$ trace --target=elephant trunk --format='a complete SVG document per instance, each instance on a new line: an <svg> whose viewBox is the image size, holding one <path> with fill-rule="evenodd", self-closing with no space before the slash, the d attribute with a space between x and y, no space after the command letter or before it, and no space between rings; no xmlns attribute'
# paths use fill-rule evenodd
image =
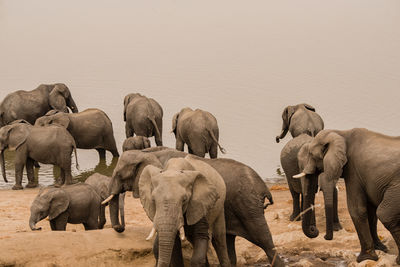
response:
<svg viewBox="0 0 400 267"><path fill-rule="evenodd" d="M72 97L71 94L68 99L68 103L67 104L69 108L70 108L73 113L77 113L79 112L75 102Z"/></svg>
<svg viewBox="0 0 400 267"><path fill-rule="evenodd" d="M304 196L304 203L303 207L304 211L306 211L302 216L302 228L303 232L307 237L312 238L316 238L319 234L319 232L316 226L315 221L315 214L314 210L311 209L311 205L313 205L315 196L314 194L309 194Z"/></svg>
<svg viewBox="0 0 400 267"><path fill-rule="evenodd" d="M2 171L2 175L5 182L8 183L8 181L6 177L5 161L4 156L4 151L3 149L0 153L0 162Z"/></svg>
<svg viewBox="0 0 400 267"><path fill-rule="evenodd" d="M325 207L326 221L326 235L323 237L327 240L332 240L333 238L333 196L335 188L334 184L332 182L327 185L323 187L322 188L324 196Z"/></svg>
<svg viewBox="0 0 400 267"><path fill-rule="evenodd" d="M282 125L282 129L280 135L278 136L276 136L276 142L279 143L281 138L282 140L286 135L288 131L289 127L289 124L284 120Z"/></svg>
<svg viewBox="0 0 400 267"><path fill-rule="evenodd" d="M114 195L110 202L109 207L110 213L110 217L113 229L119 233L123 232L125 229L125 227L120 224L119 219L119 194L115 195Z"/></svg>
<svg viewBox="0 0 400 267"><path fill-rule="evenodd" d="M158 233L159 247L159 251L158 255L159 255L157 267L166 267L170 266L171 257L177 232L177 230L174 226L168 225L160 225L159 228Z"/></svg>
<svg viewBox="0 0 400 267"><path fill-rule="evenodd" d="M36 224L38 220L35 219L35 216L33 216L33 213L30 217L29 221L29 225L32 231L41 230L41 227L37 228L36 225Z"/></svg>

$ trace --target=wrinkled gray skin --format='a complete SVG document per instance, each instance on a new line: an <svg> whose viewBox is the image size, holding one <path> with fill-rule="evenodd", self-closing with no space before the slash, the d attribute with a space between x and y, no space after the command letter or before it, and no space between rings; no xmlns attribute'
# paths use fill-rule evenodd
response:
<svg viewBox="0 0 400 267"><path fill-rule="evenodd" d="M163 111L161 106L153 99L142 95L137 93L132 94L128 94L124 99L124 116L126 134L126 138L136 135L141 136L149 137L154 136L155 140L157 146L162 146L162 125Z"/></svg>
<svg viewBox="0 0 400 267"><path fill-rule="evenodd" d="M114 157L119 157L119 155L114 137L112 123L108 116L102 110L91 108L78 113L74 113L70 114L54 110L49 111L46 115L39 118L35 121L35 126L59 125L67 129L73 137L76 143L77 148L86 149L96 149L99 154L100 160L105 159L105 151L107 150L111 152Z"/></svg>
<svg viewBox="0 0 400 267"><path fill-rule="evenodd" d="M386 246L382 244L377 234L377 217L393 236L398 248L400 248L400 227L399 223L400 211L400 189L400 137L391 137L364 129L356 128L348 131L328 130L321 131L309 145L308 153L298 159L305 165L302 172L309 174L316 173L318 169L322 170L318 178L324 193L327 229L325 238L329 240L333 238L332 226L333 200L334 188L340 176L345 179L348 209L356 229L360 241L361 251L357 259L358 263L367 259L378 260L375 249L387 251ZM400 256L395 261L400 265Z"/></svg>
<svg viewBox="0 0 400 267"><path fill-rule="evenodd" d="M130 137L124 140L122 147L123 151L132 150L140 150L145 149L151 147L150 141L147 137L141 136L133 136L135 137Z"/></svg>
<svg viewBox="0 0 400 267"><path fill-rule="evenodd" d="M284 263L276 252L270 231L264 216L264 202L266 197L273 204L272 196L262 179L253 169L239 162L229 159L206 159L193 156L207 163L216 170L223 177L226 187L226 198L224 207L226 227L226 238L229 258L232 266L236 266L236 261L235 240L236 236L240 236L262 248L266 253L271 263L276 253L274 266L284 266ZM142 151L126 151L121 156L114 171L110 188L110 194L117 195L126 191L133 191L134 197L138 197L138 180L145 166L150 165L160 168L171 158L182 158L187 156L187 153L167 148L156 147L146 149ZM113 228L118 232L124 231L118 220L118 206L119 198L114 196L110 202L110 216ZM176 248L174 248L172 259L179 258L179 256Z"/></svg>
<svg viewBox="0 0 400 267"><path fill-rule="evenodd" d="M286 135L289 130L293 138L304 133L309 135L313 137L320 131L324 128L324 123L321 117L315 112L315 108L308 104L302 103L304 104L300 104L292 106L287 106L284 110L282 114L282 121L283 119L281 134L278 136L276 136L276 142L279 143L280 139L283 139Z"/></svg>
<svg viewBox="0 0 400 267"><path fill-rule="evenodd" d="M25 91L21 90L8 94L4 99L0 105L0 126L6 125L18 119L23 119L34 125L36 119L46 114L49 110L54 109L64 112L68 112L68 106L74 113L78 112L78 109L67 86L61 82L56 84L42 84L35 89L30 91Z"/></svg>
<svg viewBox="0 0 400 267"><path fill-rule="evenodd" d="M308 144L314 139L305 133L294 138L287 143L282 150L280 155L281 165L285 173L286 177L293 200L293 212L290 217L291 222L292 221L297 218L302 220L302 230L305 235L310 238L314 238L318 236L319 232L316 226L315 219L315 210L310 210L301 216L299 216L301 211L309 209L314 203L316 191L317 193L319 171L305 176L300 179L292 177L302 171L305 166L301 166L298 157L301 157L300 150L303 153L307 153ZM338 230L342 229L338 218L337 201L337 190L335 187L334 202L334 230ZM301 206L299 199L301 196Z"/></svg>
<svg viewBox="0 0 400 267"><path fill-rule="evenodd" d="M104 201L109 195L109 186L112 178L98 173L95 173L89 177L85 180L85 183L90 185L94 188L101 199L101 201ZM124 211L124 205L125 193L121 193L119 197L119 206L121 221L122 226L125 226ZM107 204L106 205L102 205L101 208L99 218L99 224L98 228L103 229L105 222L106 224L105 211L105 206L109 204Z"/></svg>
<svg viewBox="0 0 400 267"><path fill-rule="evenodd" d="M189 153L204 158L206 153L209 153L210 158L217 158L218 146L223 154L225 151L218 142L219 136L219 130L216 118L211 113L199 109L193 110L187 107L181 110L180 112L175 114L172 120L172 131L174 132L176 139L176 149L180 151L184 151L184 144L187 144Z"/></svg>
<svg viewBox="0 0 400 267"><path fill-rule="evenodd" d="M4 161L4 152L7 148L11 151L16 151L14 162L15 166L15 178L16 182L12 189L17 190L22 188L22 181L23 169L26 164L28 183L26 187L35 187L38 185L34 180L34 161L40 162L46 164L52 164L61 168L61 180L59 184L72 184L71 167L71 155L74 150L75 154L76 164L78 166L75 142L73 138L65 128L58 126L54 126L40 127L31 125L25 121L18 120L1 128L0 129L0 153L3 177L6 181Z"/></svg>
<svg viewBox="0 0 400 267"><path fill-rule="evenodd" d="M60 188L53 188L49 189L45 192L40 192L33 202L30 209L31 213L29 223L31 230L42 230L36 227L36 223L49 216L50 225L52 230L65 231L67 223L76 224L82 223L86 230L91 230L98 229L98 219L100 211L101 201L100 197L92 186L80 183L80 184L71 185Z"/></svg>
<svg viewBox="0 0 400 267"><path fill-rule="evenodd" d="M224 181L217 171L207 164L192 157L188 156L184 158L170 159L162 170L149 164L143 171L139 179L140 199L147 214L152 221L158 237L156 241L154 253L157 257L157 267L170 267L173 246L181 247L180 239L175 240L179 230L183 227L185 235L193 246L193 252L191 260L191 266L204 266L206 263L207 249L210 235L221 266L231 266L227 252L224 210L224 205L226 190ZM183 265L182 257L174 261L181 260L179 265Z"/></svg>

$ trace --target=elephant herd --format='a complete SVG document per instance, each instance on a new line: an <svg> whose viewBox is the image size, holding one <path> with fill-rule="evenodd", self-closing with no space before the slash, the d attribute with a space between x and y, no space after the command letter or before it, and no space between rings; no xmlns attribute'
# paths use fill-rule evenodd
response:
<svg viewBox="0 0 400 267"><path fill-rule="evenodd" d="M158 266L183 266L182 240L187 239L193 246L191 266L208 266L207 253L209 240L214 248L221 266L236 266L235 240L237 236L243 237L264 250L272 266L286 266L277 252L264 213L267 206L273 203L273 198L264 181L252 168L240 162L225 158L217 158L218 149L225 154L225 150L219 143L219 130L216 118L209 112L197 109L184 108L172 117L172 131L176 138L176 149L163 147L163 109L155 100L137 93L125 96L123 103L126 139L123 144L123 153L119 155L113 132L112 122L103 111L93 108L79 112L69 89L64 83L42 85L31 91L18 91L8 94L0 105L0 161L3 177L6 182L4 150L15 150L15 184L12 189L22 189L22 178L24 166L27 171L28 187L38 187L33 175L34 169L41 163L60 166L61 176L54 187L42 188L32 203L29 224L32 230L40 230L35 224L48 216L52 230L65 230L67 223L82 223L86 230L101 229L105 223L105 206L109 205L111 223L114 230L120 233L125 230L124 197L126 191L132 191L135 198L140 198L141 204L154 226L146 240L154 239L153 250ZM293 200L293 211L289 220L301 220L303 233L310 238L318 237L314 207L315 195L319 190L323 190L326 219L326 240L333 240L333 232L342 229L338 215L338 192L336 187L339 177L345 180L348 209L356 229L361 245L361 251L357 258L358 263L367 259L378 260L375 250L388 251L377 235L377 218L389 230L399 248L400 242L400 137L392 137L359 128L345 131L333 130L324 130L324 122L311 105L299 104L286 107L282 114L282 131L275 139L278 143L289 131L293 138L283 147L280 157ZM71 167L71 156L74 151L78 167L77 148L98 150L100 159L105 159L105 152L109 151L118 161L111 177L95 173L83 183L72 184ZM148 138L154 136L157 147L151 147ZM186 143L189 153L183 152ZM207 152L211 159L204 158ZM395 260L400 265L400 257Z"/></svg>

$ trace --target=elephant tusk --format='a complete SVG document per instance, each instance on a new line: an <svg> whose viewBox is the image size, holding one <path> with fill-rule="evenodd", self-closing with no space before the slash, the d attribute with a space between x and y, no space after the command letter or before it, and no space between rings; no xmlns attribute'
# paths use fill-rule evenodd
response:
<svg viewBox="0 0 400 267"><path fill-rule="evenodd" d="M337 192L339 192L339 187L337 185L336 188Z"/></svg>
<svg viewBox="0 0 400 267"><path fill-rule="evenodd" d="M154 237L152 236L154 236L156 231L153 225L153 229L152 227L150 234L146 237L147 242L148 241Z"/></svg>
<svg viewBox="0 0 400 267"><path fill-rule="evenodd" d="M183 241L184 239L185 241L185 233L183 225L179 230L180 239Z"/></svg>
<svg viewBox="0 0 400 267"><path fill-rule="evenodd" d="M303 172L302 173L295 175L293 175L293 178L298 179L303 177L307 175Z"/></svg>
<svg viewBox="0 0 400 267"><path fill-rule="evenodd" d="M114 194L111 194L108 198L104 200L101 204L104 205L111 201L114 196Z"/></svg>
<svg viewBox="0 0 400 267"><path fill-rule="evenodd" d="M319 194L319 193L321 190L320 186L319 185L317 191L316 196L320 195Z"/></svg>

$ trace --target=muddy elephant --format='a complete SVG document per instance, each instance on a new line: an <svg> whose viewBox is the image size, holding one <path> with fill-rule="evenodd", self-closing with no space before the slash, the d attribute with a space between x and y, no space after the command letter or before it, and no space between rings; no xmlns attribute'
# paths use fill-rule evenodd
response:
<svg viewBox="0 0 400 267"><path fill-rule="evenodd" d="M42 84L35 89L30 91L19 90L11 93L6 96L0 105L0 126L6 125L18 119L23 119L34 125L36 119L46 114L49 110L54 109L64 112L68 112L68 106L74 114L79 111L73 99L69 89L64 83L57 83L55 84Z"/></svg>
<svg viewBox="0 0 400 267"><path fill-rule="evenodd" d="M34 180L34 161L40 162L46 164L52 164L61 168L61 181L57 182L60 184L72 184L71 167L71 155L73 151L75 152L76 166L78 166L75 141L66 129L62 127L53 125L44 127L33 126L27 122L22 120L18 120L10 124L0 128L0 158L3 177L5 181L6 179L4 156L4 152L7 148L11 151L16 151L14 163L15 165L15 184L12 189L17 190L22 188L22 178L24 166L26 166L28 181L27 187L35 187L38 185Z"/></svg>
<svg viewBox="0 0 400 267"><path fill-rule="evenodd" d="M101 201L100 196L98 195L93 187L87 184L80 183L71 185L60 188L52 188L45 191L41 191L34 200L30 209L31 213L29 223L31 230L41 230L41 227L37 228L36 224L48 216L52 230L65 231L67 223L76 224L82 223L86 230L91 230L98 229L98 218L100 213Z"/></svg>
<svg viewBox="0 0 400 267"><path fill-rule="evenodd" d="M339 177L343 177L346 185L347 206L358 235L361 247L361 251L357 258L358 262L369 259L378 260L375 249L387 251L386 246L382 244L377 234L377 218L391 232L399 250L400 246L400 227L399 223L400 211L400 164L400 137L392 137L360 128L356 128L347 131L331 130L322 130L311 142L303 155L299 159L304 167L301 173L295 177L316 173L319 169L321 172L318 177L324 195L327 230L325 238L329 240L333 238L332 226L333 222L334 190ZM395 261L400 265L400 256Z"/></svg>
<svg viewBox="0 0 400 267"><path fill-rule="evenodd" d="M246 165L231 159L220 158L218 159L206 159L194 156L197 159L202 161L208 164L218 172L224 180L226 187L226 199L224 204L224 208L226 227L226 241L231 265L236 265L235 239L237 235L244 238L263 249L267 255L270 262L274 261L274 266L284 266L283 262L277 253L274 245L270 231L264 216L265 198L271 203L273 203L272 195L259 175L252 169ZM116 196L125 191L133 191L134 197L138 197L138 189L140 189L138 184L139 178L144 168L148 165L152 165L161 169L170 158L184 158L189 154L173 149L156 147L138 151L133 150L124 152L121 156L114 171L110 188L110 195L107 201L110 201L110 218L114 229L118 232L124 231L118 220L118 206L119 198Z"/></svg>
<svg viewBox="0 0 400 267"><path fill-rule="evenodd" d="M38 126L43 126L55 124L62 126L68 130L75 140L77 148L86 149L96 149L99 154L100 160L105 159L105 150L110 151L114 157L119 157L118 149L117 149L113 131L112 123L108 116L102 111L95 108L91 108L78 113L66 113L56 110L52 110L36 120L35 125Z"/></svg>
<svg viewBox="0 0 400 267"><path fill-rule="evenodd" d="M129 94L124 98L124 110L123 115L125 123L126 137L127 138L135 135L149 137L155 136L155 141L157 146L162 146L162 124L163 112L162 108L157 101L137 93Z"/></svg>
<svg viewBox="0 0 400 267"><path fill-rule="evenodd" d="M230 266L229 258L227 253L224 208L226 189L224 181L217 171L207 164L192 157L170 159L162 170L149 164L143 171L139 179L139 190L141 202L148 216L153 222L153 229L148 239L157 232L157 238L153 249L157 259L157 266L169 267L171 262L179 266L183 266L183 256L171 260L172 252L174 247L181 252L180 240L184 240L186 236L193 246L193 252L191 260L191 266L204 266L206 262L207 249L210 235L221 266ZM175 241L178 232L181 237Z"/></svg>
<svg viewBox="0 0 400 267"><path fill-rule="evenodd" d="M311 208L314 205L315 195L318 189L318 176L320 172L316 171L315 173L306 175L300 179L292 178L302 170L304 166L301 165L297 157L303 156L300 152L304 153L308 151L305 149L314 138L306 134L301 134L288 142L281 151L280 159L282 168L284 170L293 201L293 211L290 217L291 221L298 219L302 219L302 230L305 235L310 238L314 238L318 236L319 232L316 226L315 217L315 210ZM333 212L334 230L338 230L342 229L338 216L338 206L337 190L335 187L334 195ZM301 211L306 211L301 217L300 215Z"/></svg>
<svg viewBox="0 0 400 267"><path fill-rule="evenodd" d="M176 138L176 149L180 151L184 151L184 144L187 144L189 153L201 157L205 157L205 153L209 153L210 158L217 158L218 151L218 147L223 154L225 154L225 149L221 147L218 142L219 136L219 130L216 118L211 113L199 109L193 110L187 107L174 115L172 121L172 130Z"/></svg>
<svg viewBox="0 0 400 267"><path fill-rule="evenodd" d="M279 136L276 136L276 142L279 143L280 139L283 139L286 135L289 130L293 138L299 135L304 133L309 135L313 137L320 131L324 128L324 123L321 117L315 112L315 108L308 104L302 103L304 104L293 105L295 106L287 106L284 110L282 114L282 120L283 120L281 132Z"/></svg>
<svg viewBox="0 0 400 267"><path fill-rule="evenodd" d="M124 140L122 147L123 152L124 151L131 150L140 150L145 149L151 147L150 141L147 137L141 136L133 136L135 137L130 137Z"/></svg>
<svg viewBox="0 0 400 267"><path fill-rule="evenodd" d="M98 173L94 173L86 179L85 183L91 185L96 191L100 197L102 202L103 201L109 196L109 186L112 178ZM121 193L119 197L119 208L122 226L125 226L124 205L125 193ZM101 206L99 218L99 224L98 228L101 229L103 228L105 223L106 223L105 211L105 207L107 204Z"/></svg>

